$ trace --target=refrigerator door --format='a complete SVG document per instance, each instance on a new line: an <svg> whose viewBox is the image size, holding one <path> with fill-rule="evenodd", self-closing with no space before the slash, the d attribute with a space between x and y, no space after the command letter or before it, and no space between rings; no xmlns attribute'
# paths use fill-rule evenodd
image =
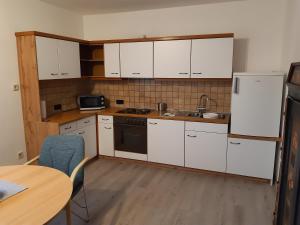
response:
<svg viewBox="0 0 300 225"><path fill-rule="evenodd" d="M250 76L241 75L239 76L233 76L233 83L232 102L231 111L231 133L234 134L256 136L275 137L279 137L280 121L282 100L283 80L283 76L273 76L269 75L263 76Z"/></svg>

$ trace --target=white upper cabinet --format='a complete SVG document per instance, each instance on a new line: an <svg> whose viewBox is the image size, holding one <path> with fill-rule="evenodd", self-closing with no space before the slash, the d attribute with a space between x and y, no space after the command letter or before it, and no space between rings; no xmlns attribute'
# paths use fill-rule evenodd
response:
<svg viewBox="0 0 300 225"><path fill-rule="evenodd" d="M59 40L58 43L58 51L59 67L60 75L64 78L77 78L81 77L80 64L80 62L79 43L61 40Z"/></svg>
<svg viewBox="0 0 300 225"><path fill-rule="evenodd" d="M121 77L132 78L152 78L153 76L153 42L134 42L132 43L121 43L120 46L121 73Z"/></svg>
<svg viewBox="0 0 300 225"><path fill-rule="evenodd" d="M39 78L40 80L55 79L59 79L60 75L59 73L58 52L58 41L57 39L53 39L41 37L36 37L36 48L37 54L38 70Z"/></svg>
<svg viewBox="0 0 300 225"><path fill-rule="evenodd" d="M233 38L217 38L215 39L198 39L192 40L191 65L191 78L232 78L233 50Z"/></svg>
<svg viewBox="0 0 300 225"><path fill-rule="evenodd" d="M190 78L190 64L191 44L191 40L175 40L173 41L158 41L154 42L154 78Z"/></svg>
<svg viewBox="0 0 300 225"><path fill-rule="evenodd" d="M104 54L105 72L105 77L120 77L120 44L118 43L114 43L110 44L104 44Z"/></svg>
<svg viewBox="0 0 300 225"><path fill-rule="evenodd" d="M37 60L38 66L39 80L59 79L72 78L78 78L81 76L80 69L79 44L79 43L54 39L42 37L36 37L36 42Z"/></svg>

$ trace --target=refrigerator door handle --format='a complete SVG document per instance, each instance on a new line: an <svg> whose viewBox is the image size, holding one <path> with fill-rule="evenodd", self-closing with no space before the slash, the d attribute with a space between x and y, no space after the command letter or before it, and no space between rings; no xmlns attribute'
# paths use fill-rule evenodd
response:
<svg viewBox="0 0 300 225"><path fill-rule="evenodd" d="M234 87L234 94L239 94L239 78L237 77L235 78Z"/></svg>

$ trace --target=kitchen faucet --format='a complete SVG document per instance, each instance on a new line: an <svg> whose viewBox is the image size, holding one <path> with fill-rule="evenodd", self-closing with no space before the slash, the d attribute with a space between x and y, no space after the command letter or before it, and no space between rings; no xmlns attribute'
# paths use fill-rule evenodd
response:
<svg viewBox="0 0 300 225"><path fill-rule="evenodd" d="M208 95L204 94L202 95L201 96L199 101L199 105L197 107L198 112L202 114L204 113L208 110L208 106L207 106L209 102L210 98L209 99Z"/></svg>

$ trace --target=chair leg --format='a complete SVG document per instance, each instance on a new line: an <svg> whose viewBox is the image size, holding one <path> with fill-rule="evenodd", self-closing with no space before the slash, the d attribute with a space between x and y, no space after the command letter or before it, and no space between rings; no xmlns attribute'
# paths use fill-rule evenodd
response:
<svg viewBox="0 0 300 225"><path fill-rule="evenodd" d="M89 213L87 202L85 188L84 184L83 186L83 192L85 204L86 214L87 216L87 220L88 222L90 218Z"/></svg>
<svg viewBox="0 0 300 225"><path fill-rule="evenodd" d="M86 218L83 218L75 212L73 211L72 213L76 216L82 220L86 222L89 222L90 216L89 218L89 214L88 207L86 197L85 187L83 184L82 192L83 190L84 203L85 205L83 206L76 201L74 199L73 201L77 206L83 209L84 208L86 212Z"/></svg>
<svg viewBox="0 0 300 225"><path fill-rule="evenodd" d="M66 217L67 225L71 225L72 224L71 219L71 212L70 201L69 201L66 206L65 208L66 210Z"/></svg>

